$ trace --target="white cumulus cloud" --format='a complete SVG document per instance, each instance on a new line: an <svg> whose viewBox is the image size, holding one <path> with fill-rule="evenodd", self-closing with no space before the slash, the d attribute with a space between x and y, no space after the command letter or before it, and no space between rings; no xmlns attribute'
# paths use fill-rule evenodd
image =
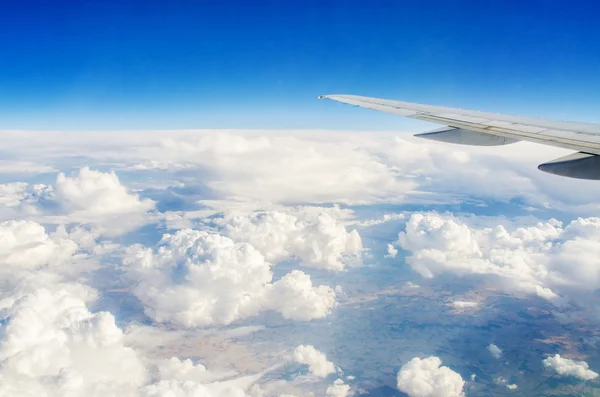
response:
<svg viewBox="0 0 600 397"><path fill-rule="evenodd" d="M346 397L350 389L350 386L344 383L343 379L338 379L334 381L332 385L327 388L326 393L327 396L336 397Z"/></svg>
<svg viewBox="0 0 600 397"><path fill-rule="evenodd" d="M403 248L413 253L406 260L415 271L428 278L445 273L486 275L500 280L499 286L540 296L559 307L567 305L568 299L564 295L572 291L591 290L600 287L600 264L596 259L600 254L600 218L580 218L563 227L558 221L539 222L535 225L508 230L503 225L492 228L475 228L452 216L429 213L418 213L412 215L407 223L405 231L400 233L398 243Z"/></svg>
<svg viewBox="0 0 600 397"><path fill-rule="evenodd" d="M493 344L489 344L487 348L490 353L497 359L499 359L502 354L502 351L497 345Z"/></svg>
<svg viewBox="0 0 600 397"><path fill-rule="evenodd" d="M44 265L51 265L65 262L73 256L78 247L76 243L69 239L57 239L56 241L50 238L43 226L35 222L29 221L6 221L0 223L0 260L4 265L34 268Z"/></svg>
<svg viewBox="0 0 600 397"><path fill-rule="evenodd" d="M584 361L576 361L561 357L559 353L554 356L548 357L543 360L543 365L547 368L555 369L556 373L562 376L572 376L582 380L591 380L598 377L599 374L589 369L589 365Z"/></svg>
<svg viewBox="0 0 600 397"><path fill-rule="evenodd" d="M2 327L0 331L0 396L62 396L66 397L85 396L99 397L110 395L128 397L151 396L185 396L240 397L254 394L249 391L265 372L247 376L237 376L231 373L213 373L201 364L175 357L165 360L151 360L126 345L123 331L116 326L114 316L107 312L91 313L82 300L64 290L52 292L42 288L17 300L2 316Z"/></svg>
<svg viewBox="0 0 600 397"><path fill-rule="evenodd" d="M53 191L51 187L41 184L31 185L25 182L13 182L15 183L4 184L0 184L0 206L13 207L31 205L42 199L52 197Z"/></svg>
<svg viewBox="0 0 600 397"><path fill-rule="evenodd" d="M384 256L387 258L395 258L398 253L398 251L392 244L388 244L387 247L387 254Z"/></svg>
<svg viewBox="0 0 600 397"><path fill-rule="evenodd" d="M402 366L397 376L397 385L399 390L407 394L411 397L460 397L464 396L463 389L465 383L460 374L445 366L441 366L442 362L438 357L432 356L424 359L414 358Z"/></svg>
<svg viewBox="0 0 600 397"><path fill-rule="evenodd" d="M276 310L286 318L297 320L310 320L326 316L335 304L335 292L328 286L313 286L309 276L296 270L272 284L271 265L258 250L248 243L236 243L229 238L218 234L184 228L173 235L165 234L154 250L137 245L130 247L124 261L128 278L134 282L133 293L144 303L146 313L157 322L169 322L185 327L195 327L216 324L229 324L239 319L254 315L263 310Z"/></svg>
<svg viewBox="0 0 600 397"><path fill-rule="evenodd" d="M138 224L143 223L146 212L154 208L154 202L148 199L141 199L122 185L114 172L107 173L93 170L87 167L83 167L71 176L67 176L63 173L59 173L56 180L55 199L68 214L70 220L85 223L93 223L105 226L109 234L115 234L133 227Z"/></svg>
<svg viewBox="0 0 600 397"><path fill-rule="evenodd" d="M0 379L0 395L55 395L48 393L56 392L60 395L100 395L104 393L115 393L121 395L130 395L148 380L147 370L142 361L132 349L123 345L123 332L116 326L114 317L109 312L90 313L82 300L65 291L49 292L44 288L18 299L7 313L0 337Z"/></svg>
<svg viewBox="0 0 600 397"><path fill-rule="evenodd" d="M267 211L231 217L221 221L223 232L234 240L249 242L264 255L268 261L275 262L288 258L298 258L303 266L339 271L344 269L344 257L358 255L362 250L362 242L357 230L347 231L344 225L327 212L306 214L301 218L295 215L278 211Z"/></svg>
<svg viewBox="0 0 600 397"><path fill-rule="evenodd" d="M56 186L37 184L32 185L25 182L18 182L7 184L0 184L0 218L5 220L17 218L55 225L80 223L93 225L107 235L117 235L131 230L152 220L150 212L154 209L155 202L148 199L142 199L122 184L114 172L104 172L92 170L88 167L83 167L69 176L59 172L56 178Z"/></svg>
<svg viewBox="0 0 600 397"><path fill-rule="evenodd" d="M308 365L309 369L311 375L325 378L324 377L336 371L334 364L328 360L325 354L319 351L310 345L300 345L295 349L293 358L295 362L302 364Z"/></svg>
<svg viewBox="0 0 600 397"><path fill-rule="evenodd" d="M267 285L265 295L266 300L264 308L278 311L284 318L299 321L309 321L315 319L326 317L331 311L336 304L336 294L335 290L328 286L322 285L318 286L314 286L310 276L298 270L294 270L272 284Z"/></svg>

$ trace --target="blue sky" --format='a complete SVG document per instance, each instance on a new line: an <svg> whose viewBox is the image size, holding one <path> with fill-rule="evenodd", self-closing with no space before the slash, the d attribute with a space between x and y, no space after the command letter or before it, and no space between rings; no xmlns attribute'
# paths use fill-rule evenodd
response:
<svg viewBox="0 0 600 397"><path fill-rule="evenodd" d="M600 29L596 21L600 6L591 1L376 1L285 1L28 1L2 2L0 32L0 129L297 128L424 130L435 126L316 99L318 94L343 93L376 96L417 102L582 121L600 122Z"/></svg>

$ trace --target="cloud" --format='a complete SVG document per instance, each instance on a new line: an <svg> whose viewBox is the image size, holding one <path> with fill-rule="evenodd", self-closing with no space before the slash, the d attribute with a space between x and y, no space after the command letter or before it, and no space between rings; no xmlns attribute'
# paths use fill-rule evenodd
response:
<svg viewBox="0 0 600 397"><path fill-rule="evenodd" d="M600 187L579 181L562 180L564 189L556 189L555 179L534 169L538 158L555 158L552 148L517 145L511 151L430 144L385 133L366 133L287 131L193 131L183 132L151 131L141 134L117 132L64 133L54 132L0 134L0 149L16 158L37 159L26 166L37 172L68 170L90 163L70 175L60 173L54 186L20 182L0 186L0 219L33 224L8 228L5 246L1 275L0 317L16 312L18 305L45 288L47 296L65 294L84 303L93 299L96 291L72 280L87 281L83 263L107 254L100 271L112 271L112 262L121 254L119 243L97 241L108 234L119 234L149 222L164 220L168 228L184 229L168 235L155 246L133 245L126 250L123 283L139 298L151 319L185 328L218 326L210 331L228 338L224 325L237 322L271 309L290 320L308 320L326 317L335 306L337 288L314 284L309 275L297 270L282 275L282 265L271 272L275 262L294 259L307 267L337 271L345 269L362 251L361 235L351 229L404 220L405 214L389 214L376 221L352 221L352 210L326 206L332 203L360 204L395 203L480 203L489 198L505 203L514 198L535 208L596 213L600 206ZM553 220L520 228L512 226L486 228L453 216L436 214L441 223L432 218L420 224L404 243L389 247L388 255L397 255L399 246L409 251L411 266L426 278L448 273L485 276L497 281L498 287L535 294L557 305L568 305L575 290L592 291L600 286L598 218L581 218L564 226ZM197 362L178 358L163 361L134 352L146 380L125 385L104 368L94 377L68 363L47 375L26 376L19 373L51 359L61 360L80 351L66 336L71 332L82 340L103 340L119 333L111 314L87 313L91 337L56 324L60 320L37 319L38 305L30 321L41 321L52 337L41 332L31 347L19 346L24 365L15 371L16 358L1 366L3 387L21 387L13 390L62 395L203 395L212 396L249 394L257 376L231 382ZM154 203L142 197L174 197L182 191L164 190L169 185L198 190L192 198L185 192L185 204L164 215L156 212ZM129 346L120 341L103 353L98 349L84 353L93 362L97 354L115 354L116 360ZM337 381L319 394L342 395L349 393L349 386ZM123 245L146 240L147 235L125 235ZM117 170L117 174L92 170L99 165ZM163 334L191 332L166 327ZM169 199L157 203L161 210L173 204ZM40 357L38 364L27 364L26 357ZM49 303L60 307L59 298L45 298ZM431 378L445 367L429 368ZM368 207L352 207L362 217ZM69 313L85 313L77 304ZM299 390L287 390L290 394L303 395ZM211 208L207 198L221 206ZM131 188L150 189L138 194ZM210 230L200 234L194 227Z"/></svg>
<svg viewBox="0 0 600 397"><path fill-rule="evenodd" d="M327 396L336 397L346 397L350 389L350 385L344 384L344 382L342 379L338 379L334 381L332 385L327 388L326 393Z"/></svg>
<svg viewBox="0 0 600 397"><path fill-rule="evenodd" d="M97 229L102 229L103 234L114 236L131 230L153 219L148 212L154 209L154 201L147 199L141 199L122 185L114 172L103 172L92 170L87 167L83 167L70 176L58 173L55 187L41 184L31 185L25 182L18 182L0 185L0 216L5 219L21 218L56 225L77 223L94 225Z"/></svg>
<svg viewBox="0 0 600 397"><path fill-rule="evenodd" d="M537 295L561 308L567 305L567 298L561 294L571 295L600 287L600 265L596 259L600 254L600 218L579 218L563 228L559 221L552 220L510 230L502 226L478 229L450 215L442 215L435 213L417 213L411 215L404 232L400 232L397 244L411 253L406 262L426 279L445 273L464 275L470 274L493 277L502 282L498 285L508 290L515 290Z"/></svg>
<svg viewBox="0 0 600 397"><path fill-rule="evenodd" d="M432 356L424 359L414 358L402 366L397 376L397 385L399 390L405 393L410 397L460 397L464 396L463 387L465 383L460 375L449 368L445 366L441 366L442 362L438 357Z"/></svg>
<svg viewBox="0 0 600 397"><path fill-rule="evenodd" d="M387 255L384 256L387 258L395 258L398 253L398 250L394 248L395 247L391 244L388 244L387 247Z"/></svg>
<svg viewBox="0 0 600 397"><path fill-rule="evenodd" d="M275 310L289 319L306 321L326 316L335 304L335 292L327 286L313 286L309 276L296 270L272 284L271 265L258 250L248 243L236 243L229 238L218 234L184 228L173 235L165 234L154 250L138 245L130 247L124 260L127 278L134 284L132 292L144 304L146 314L157 322L168 322L185 327L197 327L215 324L229 324L239 319L255 315L264 310Z"/></svg>
<svg viewBox="0 0 600 397"><path fill-rule="evenodd" d="M123 345L123 333L115 324L115 318L108 312L90 313L82 300L65 291L50 292L44 289L18 299L8 312L0 337L0 360L2 364L0 371L0 395L45 395L55 392L65 395L100 395L102 391L130 396L136 388L148 381L148 373L142 361L133 350Z"/></svg>
<svg viewBox="0 0 600 397"><path fill-rule="evenodd" d="M96 396L115 395L127 397L142 396L193 396L236 397L249 395L251 388L265 373L237 377L230 373L211 372L202 364L174 357L166 360L151 360L126 345L122 330L116 326L114 316L108 312L90 313L82 300L63 290L54 292L41 289L16 301L3 317L0 338L0 395L79 396Z"/></svg>
<svg viewBox="0 0 600 397"><path fill-rule="evenodd" d="M140 199L136 194L130 193L126 187L122 185L114 172L106 173L89 169L88 167L84 167L71 176L67 176L63 173L59 173L56 180L55 199L69 215L69 219L84 223L111 224L107 227L120 229L132 227L132 224L140 223L145 213L154 208L154 202L147 199Z"/></svg>
<svg viewBox="0 0 600 397"><path fill-rule="evenodd" d="M151 397L161 396L166 397L176 396L189 397L198 396L221 397L241 397L250 395L246 392L262 377L262 373L247 376L231 378L230 374L223 374L213 373L201 364L195 364L189 359L184 360L174 357L158 363L156 367L156 375L153 383L143 387L140 392L140 396ZM221 381L225 377L230 380Z"/></svg>
<svg viewBox="0 0 600 397"><path fill-rule="evenodd" d="M502 354L502 351L497 345L493 344L489 344L487 348L490 353L497 359L499 359Z"/></svg>
<svg viewBox="0 0 600 397"><path fill-rule="evenodd" d="M324 378L328 375L336 372L335 366L332 362L328 361L326 355L316 349L310 345L300 345L295 349L293 358L295 362L302 364L308 365L309 369L311 375Z"/></svg>
<svg viewBox="0 0 600 397"><path fill-rule="evenodd" d="M572 376L582 380L591 380L598 377L599 374L589 369L589 365L584 361L576 361L561 357L559 353L554 356L543 359L543 365L547 368L554 369L558 375L565 376Z"/></svg>
<svg viewBox="0 0 600 397"><path fill-rule="evenodd" d="M227 198L240 197L252 200L267 200L277 202L309 202L313 203L378 201L390 194L400 196L414 187L412 181L396 178L397 172L354 143L346 141L316 139L308 133L302 137L292 136L253 136L249 134L221 133L217 135L208 133L190 141L167 139L162 142L163 150L176 155L178 161L192 162L211 170L212 176L207 185ZM258 183L262 188L256 189Z"/></svg>
<svg viewBox="0 0 600 397"><path fill-rule="evenodd" d="M317 286L313 286L310 276L298 270L293 270L274 283L266 286L266 299L265 308L279 312L284 318L299 321L308 321L325 317L330 314L331 310L336 304L336 293L332 288L323 285Z"/></svg>
<svg viewBox="0 0 600 397"><path fill-rule="evenodd" d="M455 308L460 309L467 309L474 308L478 306L478 304L477 302L465 301L453 301L452 304Z"/></svg>
<svg viewBox="0 0 600 397"><path fill-rule="evenodd" d="M35 216L40 214L43 210L40 206L52 200L54 194L52 187L41 184L36 184L32 185L25 182L13 182L15 183L0 184L0 215L5 219L13 219L17 217Z"/></svg>
<svg viewBox="0 0 600 397"><path fill-rule="evenodd" d="M507 379L501 376L494 379L494 383L498 384L499 385L504 386L508 389L511 390L515 390L519 387L518 386L517 384L509 384Z"/></svg>
<svg viewBox="0 0 600 397"><path fill-rule="evenodd" d="M277 262L285 259L298 258L303 266L334 271L340 271L344 269L344 260L348 257L356 257L363 249L361 239L356 229L348 232L343 224L330 214L326 212L316 213L312 212L295 215L278 211L262 211L249 214L230 217L214 221L221 226L224 234L236 241L244 241L250 243L264 255L269 262Z"/></svg>
<svg viewBox="0 0 600 397"><path fill-rule="evenodd" d="M0 223L0 260L4 265L29 268L33 269L45 265L50 266L63 263L71 258L74 254L79 246L70 239L61 239L53 240L46 232L44 227L36 222L26 221L6 221Z"/></svg>
<svg viewBox="0 0 600 397"><path fill-rule="evenodd" d="M55 233L48 234L43 226L35 222L22 220L0 222L0 280L2 280L0 290L0 312L12 306L16 300L41 288L54 292L64 289L70 293L86 301L95 300L98 291L77 281L81 274L93 267L93 261L86 261L87 257L86 253L81 251L79 245L67 236L62 236Z"/></svg>
<svg viewBox="0 0 600 397"><path fill-rule="evenodd" d="M0 173L9 174L13 175L16 174L34 174L53 173L58 171L54 168L46 165L40 164L30 161L2 160L0 160Z"/></svg>

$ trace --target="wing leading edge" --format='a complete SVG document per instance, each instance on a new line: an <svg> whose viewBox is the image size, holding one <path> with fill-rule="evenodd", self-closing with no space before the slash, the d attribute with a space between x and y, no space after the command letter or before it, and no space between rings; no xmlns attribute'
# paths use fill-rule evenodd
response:
<svg viewBox="0 0 600 397"><path fill-rule="evenodd" d="M579 156L572 155L540 165L539 170L563 176L585 179L600 179L600 125L587 123L558 121L467 110L351 95L325 95L319 97L333 100L365 108L444 125L448 127L415 136L438 141L470 145L482 145L489 146L510 144L521 140L560 147L581 152Z"/></svg>

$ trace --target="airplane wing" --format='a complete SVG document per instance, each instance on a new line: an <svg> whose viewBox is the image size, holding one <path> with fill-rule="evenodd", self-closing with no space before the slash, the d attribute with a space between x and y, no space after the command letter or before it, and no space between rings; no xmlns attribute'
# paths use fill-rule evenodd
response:
<svg viewBox="0 0 600 397"><path fill-rule="evenodd" d="M537 167L543 171L558 175L577 178L600 180L600 125L587 123L559 121L459 109L352 95L323 95L318 98L325 98L361 107L444 125L445 127L414 136L432 140L469 145L488 146L504 145L520 141L527 141L560 147L577 151L578 152L543 164Z"/></svg>

